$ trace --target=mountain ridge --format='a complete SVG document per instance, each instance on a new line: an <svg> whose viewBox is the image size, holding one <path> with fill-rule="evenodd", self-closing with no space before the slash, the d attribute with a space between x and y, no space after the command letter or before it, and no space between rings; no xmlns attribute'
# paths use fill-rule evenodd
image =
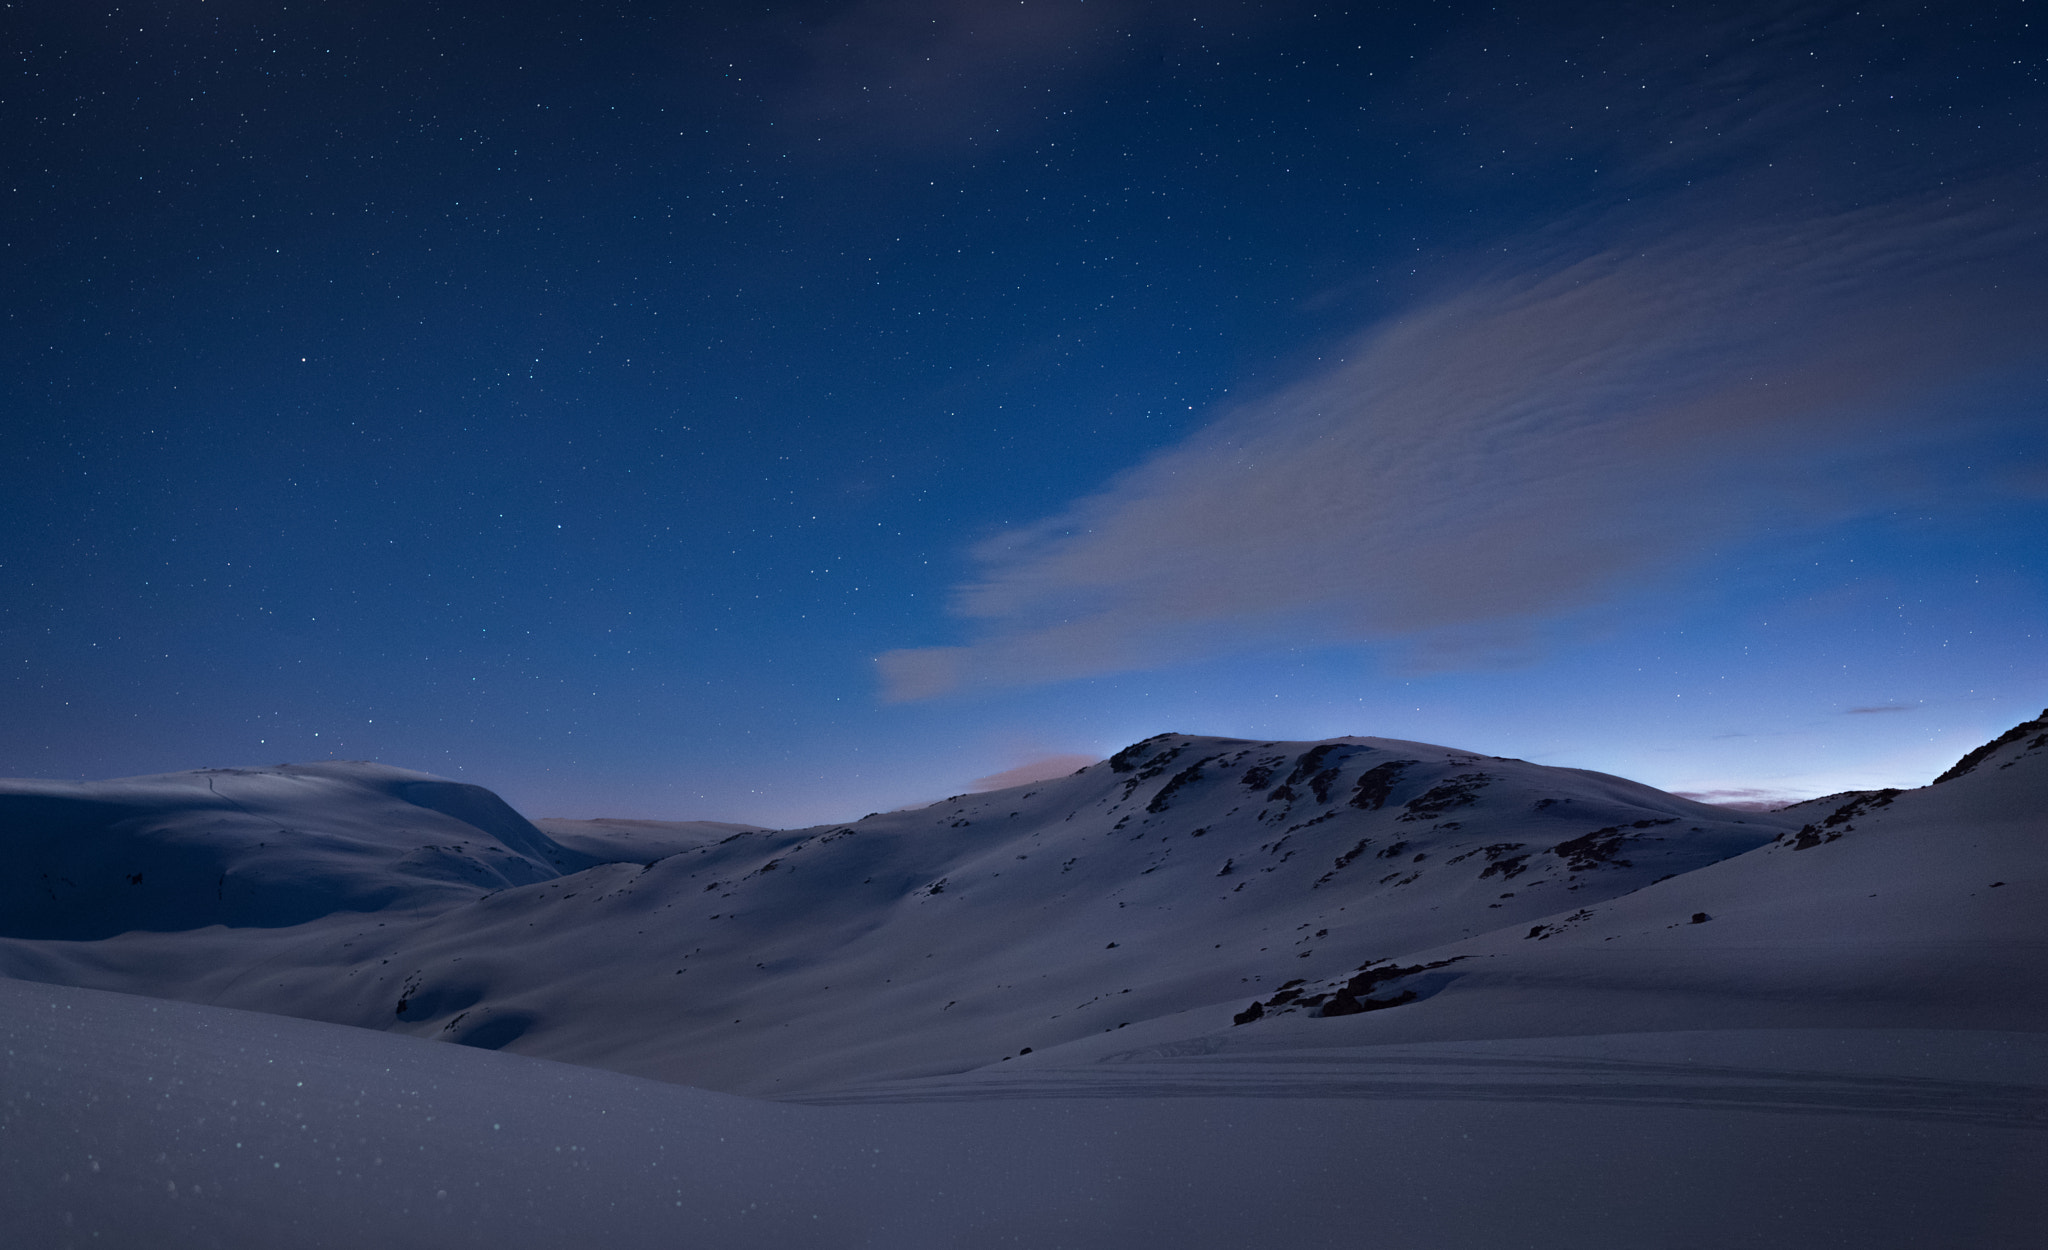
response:
<svg viewBox="0 0 2048 1250"><path fill-rule="evenodd" d="M497 1048L713 1088L788 1097L980 1070L1033 1068L1186 1036L1226 1048L1266 1045L1312 1027L1318 1039L1576 1030L1572 1009L1597 1023L1637 1018L1657 996L1655 969L1618 952L1658 949L1686 979L1723 977L1727 1000L1758 1019L1798 1016L1760 1003L1806 976L1771 964L1713 973L1692 947L1657 946L1659 925L1694 943L1743 921L1737 894L1776 898L1757 864L1823 862L1938 810L1964 820L1973 797L2020 787L1993 804L2004 821L2042 787L2041 744L2010 733L1979 752L1972 771L1919 791L1857 792L1830 809L1761 813L1715 808L1616 777L1402 740L1360 737L1294 742L1160 734L1062 778L794 831L694 822L528 822L470 789L417 791L426 776L364 764L303 769L358 805L326 816L361 841L372 827L387 841L375 871L410 862L391 829L449 838L468 876L446 882L408 866L403 896L363 910L336 909L289 925L125 930L78 941L15 933L0 941L0 971L13 976L188 999ZM230 790L303 795L303 776L245 771ZM193 809L236 834L221 807L166 809L169 829L191 835ZM201 773L139 780L190 799ZM484 880L473 867L528 863L529 879ZM1916 994L1956 998L1939 976L1911 973ZM1830 976L1882 998L1863 973L1836 967ZM67 783L78 800L130 783ZM1605 950L1599 969L1584 963L1590 933ZM325 849L339 833L309 829L308 845ZM1896 921L1903 933L1935 923L1916 914Z"/></svg>

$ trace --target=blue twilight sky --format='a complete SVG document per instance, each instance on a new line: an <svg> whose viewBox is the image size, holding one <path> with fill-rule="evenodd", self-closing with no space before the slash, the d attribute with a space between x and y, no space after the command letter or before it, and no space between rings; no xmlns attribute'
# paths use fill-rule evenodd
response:
<svg viewBox="0 0 2048 1250"><path fill-rule="evenodd" d="M1752 801L1926 780L1959 753L2048 704L2048 0L1934 4L1366 5L1119 0L885 0L741 4L168 1L1 10L0 774L82 778L334 756L375 759L487 783L530 813L806 822L854 816L1079 763L1156 732L1417 738Z"/></svg>

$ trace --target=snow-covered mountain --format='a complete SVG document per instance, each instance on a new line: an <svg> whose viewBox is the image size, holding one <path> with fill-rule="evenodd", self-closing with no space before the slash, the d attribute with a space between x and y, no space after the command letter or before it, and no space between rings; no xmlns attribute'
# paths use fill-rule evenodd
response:
<svg viewBox="0 0 2048 1250"><path fill-rule="evenodd" d="M0 1096L0 1203L34 1244L671 1244L683 1229L714 1245L1241 1245L1264 1238L1316 1245L1616 1247L1655 1244L2030 1246L2048 1207L2035 1178L2048 1160L2048 712L1969 755L1931 786L1838 795L1767 815L1706 807L1612 777L1375 738L1292 744L1162 735L1060 780L805 830L621 821L528 823L484 790L358 763L221 771L93 784L0 782L0 837L17 868L1 916ZM773 1105L683 1086L777 1096Z"/></svg>
<svg viewBox="0 0 2048 1250"><path fill-rule="evenodd" d="M1363 962L1533 924L1753 850L1790 829L1786 820L1704 806L1616 778L1380 738L1290 744L1162 735L1063 779L830 826L793 831L558 822L552 839L484 791L366 764L223 771L74 787L13 783L10 835L44 898L7 927L0 966L11 974L396 1030L724 1089L784 1092L980 1066L1152 1019L1345 974Z"/></svg>
<svg viewBox="0 0 2048 1250"><path fill-rule="evenodd" d="M12 780L0 782L0 835L15 871L0 881L0 935L23 938L86 940L137 930L178 933L212 925L271 928L297 925L339 912L435 910L474 898L489 890L550 879L600 863L603 856L566 849L482 787L374 764L329 762L262 769L226 768L96 783Z"/></svg>
<svg viewBox="0 0 2048 1250"><path fill-rule="evenodd" d="M1831 1012L1900 1024L1936 1001L1988 1028L2030 1011L1993 987L2033 983L2023 951L2037 937L2046 726L2030 721L1922 791L1843 795L1771 815L1711 808L1613 777L1380 738L1271 743L1162 734L1063 779L803 831L638 822L549 822L552 838L482 789L362 763L227 770L87 785L8 782L0 798L18 875L0 953L7 974L320 1019L543 1056L713 1088L788 1094L971 1069L1073 1046L1099 1050L1125 1029L1273 1034L1282 1018L1362 1017L1350 1028L1379 1037L1503 1036L1667 1026L1700 992L1750 1023L1811 1022Z"/></svg>
<svg viewBox="0 0 2048 1250"><path fill-rule="evenodd" d="M1632 890L1574 902L1544 917L1441 943L1420 942L1347 975L1311 976L1258 1004L1258 1021L1205 1031L1200 1049L1210 1054L1312 1044L1359 1045L1460 1039L1740 1028L1946 1028L2048 1033L2048 711L1975 751L1927 787L1840 794L1775 813L1797 822L1759 847ZM1071 1047L1062 1062L1120 1053L1112 1043ZM1206 1022L1198 1011L1167 1029L1188 1036Z"/></svg>

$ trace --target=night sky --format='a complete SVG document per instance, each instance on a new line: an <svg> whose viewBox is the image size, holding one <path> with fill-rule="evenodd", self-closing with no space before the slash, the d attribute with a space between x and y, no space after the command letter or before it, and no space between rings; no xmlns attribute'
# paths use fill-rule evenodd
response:
<svg viewBox="0 0 2048 1250"><path fill-rule="evenodd" d="M15 3L1 9L0 774L83 778L332 757L373 759L488 784L529 813L799 822L845 818L1077 765L1154 732L1415 738L1751 801L1925 781L1960 753L2048 704L2048 0L1936 4L1358 5L1100 0L869 0L789 4Z"/></svg>

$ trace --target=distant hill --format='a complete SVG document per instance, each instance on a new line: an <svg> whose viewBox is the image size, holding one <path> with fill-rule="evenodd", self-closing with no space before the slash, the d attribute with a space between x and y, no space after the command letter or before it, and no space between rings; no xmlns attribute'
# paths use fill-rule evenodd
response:
<svg viewBox="0 0 2048 1250"><path fill-rule="evenodd" d="M600 863L602 857L568 849L542 833L489 790L417 772L361 762L327 762L269 768L225 768L93 783L0 779L0 845L14 871L0 879L0 937L89 940L134 930L176 932L216 925L275 928L299 925L338 912L438 910L491 890L548 879Z"/></svg>

